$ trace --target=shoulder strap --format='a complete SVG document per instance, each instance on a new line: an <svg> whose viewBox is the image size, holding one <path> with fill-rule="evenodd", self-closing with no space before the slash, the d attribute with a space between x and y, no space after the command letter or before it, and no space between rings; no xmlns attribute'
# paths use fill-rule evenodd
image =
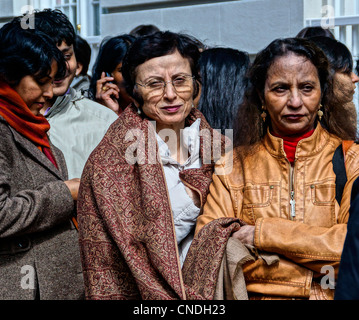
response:
<svg viewBox="0 0 359 320"><path fill-rule="evenodd" d="M344 159L345 161L345 157L346 153L350 147L354 144L354 140L344 140L343 139L342 144L344 155Z"/></svg>
<svg viewBox="0 0 359 320"><path fill-rule="evenodd" d="M334 173L336 174L336 179L335 183L336 185L336 199L339 205L340 205L344 188L345 184L346 184L347 178L345 166L345 155L347 151L354 142L353 140L343 140L342 144L338 146L334 153L332 161Z"/></svg>

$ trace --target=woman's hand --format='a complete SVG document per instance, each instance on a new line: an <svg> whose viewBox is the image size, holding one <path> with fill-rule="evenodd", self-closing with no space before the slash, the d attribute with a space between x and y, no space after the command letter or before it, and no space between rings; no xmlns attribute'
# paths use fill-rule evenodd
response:
<svg viewBox="0 0 359 320"><path fill-rule="evenodd" d="M120 107L117 99L119 99L119 94L120 90L116 84L109 82L114 80L114 78L112 77L106 77L105 72L102 72L101 77L98 81L97 79L96 88L96 101L107 107L112 110L118 115Z"/></svg>
<svg viewBox="0 0 359 320"><path fill-rule="evenodd" d="M240 229L232 234L232 237L234 237L238 239L244 244L254 246L254 236L255 226L249 225L244 225L240 227Z"/></svg>
<svg viewBox="0 0 359 320"><path fill-rule="evenodd" d="M64 182L69 189L71 193L73 200L77 200L79 188L80 183L80 179L78 178L73 178L73 179L65 181Z"/></svg>

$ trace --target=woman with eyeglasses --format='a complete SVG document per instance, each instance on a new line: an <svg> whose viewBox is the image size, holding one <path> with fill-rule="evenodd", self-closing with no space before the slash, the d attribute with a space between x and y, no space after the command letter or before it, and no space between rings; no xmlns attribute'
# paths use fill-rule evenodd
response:
<svg viewBox="0 0 359 320"><path fill-rule="evenodd" d="M186 292L181 271L187 252L192 241L196 220L206 199L216 156L221 155L224 139L219 133L215 134L201 113L194 108L193 100L198 94L198 77L197 62L200 54L197 41L188 36L169 32L158 32L135 40L124 59L122 69L127 91L134 101L111 127L102 141L89 158L82 177L79 194L78 216L87 299L184 299L189 296ZM213 147L215 138L220 149Z"/></svg>

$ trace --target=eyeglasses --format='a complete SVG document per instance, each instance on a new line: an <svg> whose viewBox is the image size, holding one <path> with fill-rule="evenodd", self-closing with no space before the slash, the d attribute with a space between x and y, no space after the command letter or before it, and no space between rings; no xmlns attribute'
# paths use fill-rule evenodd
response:
<svg viewBox="0 0 359 320"><path fill-rule="evenodd" d="M193 82L194 76L188 75L178 75L173 79L169 81L166 81L158 79L152 79L147 82L143 84L135 82L137 86L138 85L146 89L148 93L151 97L158 96L162 96L168 83L172 83L172 85L177 93L183 93L190 92L193 86Z"/></svg>

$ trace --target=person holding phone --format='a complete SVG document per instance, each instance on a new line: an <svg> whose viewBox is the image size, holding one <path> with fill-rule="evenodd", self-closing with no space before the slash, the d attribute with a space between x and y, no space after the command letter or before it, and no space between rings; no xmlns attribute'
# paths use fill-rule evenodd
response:
<svg viewBox="0 0 359 320"><path fill-rule="evenodd" d="M112 110L117 114L121 114L124 109L130 104L132 100L125 90L121 69L122 67L122 61L128 49L134 40L135 38L129 35L122 35L105 39L104 39L100 47L99 53L93 68L91 81L89 91L89 97L93 100L107 107Z"/></svg>

